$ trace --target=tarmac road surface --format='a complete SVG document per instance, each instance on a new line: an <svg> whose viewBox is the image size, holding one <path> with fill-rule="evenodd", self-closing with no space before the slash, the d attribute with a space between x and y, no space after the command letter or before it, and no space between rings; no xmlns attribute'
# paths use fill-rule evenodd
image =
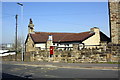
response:
<svg viewBox="0 0 120 80"><path fill-rule="evenodd" d="M80 64L68 64L67 66L67 63L44 63L32 62L27 64L27 62L22 62L24 63L18 62L3 62L2 65L2 75L3 79L6 78L25 78L29 79L40 78L112 78L108 80L114 79L114 80L118 78L118 70L116 69L111 69L110 67L117 67L117 65L103 64L99 65L101 66L94 64L82 64L84 65ZM101 67L96 69L92 68L94 66ZM78 65L82 65L82 68L79 68ZM71 65L73 66L68 68L68 66L71 66ZM104 69L100 69L103 67L105 67ZM108 66L110 69L107 69ZM78 68L75 67L77 66ZM61 66L63 67L60 67Z"/></svg>

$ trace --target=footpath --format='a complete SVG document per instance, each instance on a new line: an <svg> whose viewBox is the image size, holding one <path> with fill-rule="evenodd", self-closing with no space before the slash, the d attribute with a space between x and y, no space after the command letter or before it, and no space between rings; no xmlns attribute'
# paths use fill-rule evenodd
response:
<svg viewBox="0 0 120 80"><path fill-rule="evenodd" d="M65 63L51 62L24 62L10 61L2 61L2 64L6 64L17 65L25 66L40 67L52 67L61 68L65 68L80 69L88 69L103 70L120 70L119 65L117 64L101 64L95 63L97 64L93 63Z"/></svg>

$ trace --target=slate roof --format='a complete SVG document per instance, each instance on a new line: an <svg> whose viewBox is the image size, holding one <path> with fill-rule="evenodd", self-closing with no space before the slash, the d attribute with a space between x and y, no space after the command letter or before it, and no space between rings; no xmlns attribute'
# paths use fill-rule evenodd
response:
<svg viewBox="0 0 120 80"><path fill-rule="evenodd" d="M109 37L104 34L104 33L100 31L100 41L105 41L110 42L111 41Z"/></svg>
<svg viewBox="0 0 120 80"><path fill-rule="evenodd" d="M88 31L89 32L75 33L61 33L47 32L38 32L30 33L30 35L34 43L43 43L47 42L49 34L50 35L54 36L53 37L53 42L73 42L77 41L81 42L95 34L94 32Z"/></svg>

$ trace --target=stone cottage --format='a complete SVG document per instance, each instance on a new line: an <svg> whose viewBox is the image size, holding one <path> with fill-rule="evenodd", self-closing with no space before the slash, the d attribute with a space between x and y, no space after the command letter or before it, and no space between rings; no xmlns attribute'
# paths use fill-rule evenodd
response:
<svg viewBox="0 0 120 80"><path fill-rule="evenodd" d="M35 32L34 29L34 25L31 19L30 20L28 27L28 33L25 43L25 48L26 52L29 52L37 50L45 50L50 48L50 46L54 46L56 49L71 50L72 50L75 45L77 45L79 50L83 48L99 48L101 45L101 43L106 43L110 41L110 38L106 36L103 32L101 32L99 28L95 27L91 28L90 31L78 33L65 33L49 32Z"/></svg>

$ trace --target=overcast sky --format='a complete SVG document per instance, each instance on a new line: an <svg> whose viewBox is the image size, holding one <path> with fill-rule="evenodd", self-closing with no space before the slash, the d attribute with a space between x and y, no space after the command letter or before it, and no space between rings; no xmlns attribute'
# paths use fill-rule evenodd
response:
<svg viewBox="0 0 120 80"><path fill-rule="evenodd" d="M2 5L2 37L3 35L2 39L3 43L10 43L14 41L15 37L15 15L18 14L18 32L19 36L21 36L23 32L24 38L26 38L28 31L28 29L29 19L32 18L34 25L35 31L40 32L67 32L76 33L88 31L93 27L97 27L101 29L100 30L108 36L109 36L109 24L108 7L108 3L106 2L22 2L24 6L23 7L23 16L22 27L21 24L21 7L17 4L16 3L18 2L3 2Z"/></svg>

